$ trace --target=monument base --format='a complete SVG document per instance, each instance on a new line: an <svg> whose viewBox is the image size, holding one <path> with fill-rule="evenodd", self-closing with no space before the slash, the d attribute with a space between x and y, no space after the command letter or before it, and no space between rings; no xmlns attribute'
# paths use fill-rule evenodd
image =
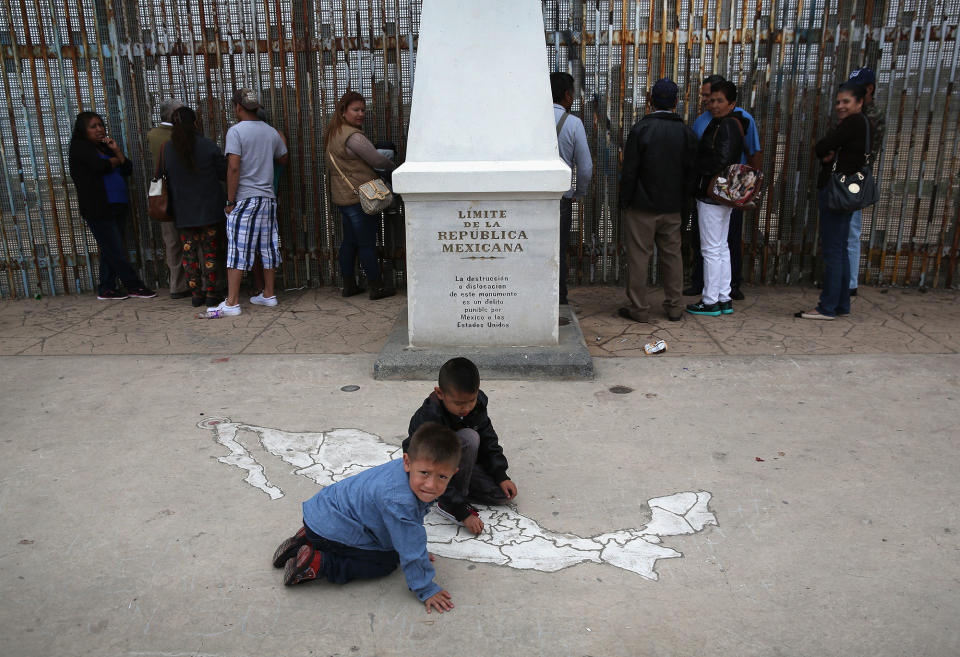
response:
<svg viewBox="0 0 960 657"><path fill-rule="evenodd" d="M510 347L500 346L463 346L411 347L409 343L407 311L403 310L374 364L374 378L378 380L436 380L440 367L451 358L459 356L470 358L478 367L482 380L591 380L594 376L594 367L578 321L570 306L559 306L560 323L558 344L545 346Z"/></svg>

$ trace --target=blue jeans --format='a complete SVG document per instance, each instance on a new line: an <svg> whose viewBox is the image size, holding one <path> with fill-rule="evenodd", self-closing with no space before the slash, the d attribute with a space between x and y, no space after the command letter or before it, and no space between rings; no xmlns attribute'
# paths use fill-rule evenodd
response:
<svg viewBox="0 0 960 657"><path fill-rule="evenodd" d="M823 262L824 260L823 287L817 307L817 311L828 316L850 313L850 261L848 253L848 245L851 217L851 212L837 212L826 207L825 199L826 195L825 190L820 190L819 195L820 232Z"/></svg>
<svg viewBox="0 0 960 657"><path fill-rule="evenodd" d="M348 206L338 206L342 218L343 236L339 251L339 261L342 276L346 285L356 281L354 261L358 256L369 284L374 285L380 281L380 273L376 250L376 241L379 224L379 217L364 213L360 203Z"/></svg>
<svg viewBox="0 0 960 657"><path fill-rule="evenodd" d="M117 278L129 290L135 290L145 285L126 257L124 243L124 231L129 205L110 203L107 217L84 217L94 237L100 252L98 293L118 290Z"/></svg>
<svg viewBox="0 0 960 657"><path fill-rule="evenodd" d="M850 265L850 281L849 286L851 290L858 288L858 277L860 262L860 256L862 224L862 210L857 210L852 213L848 242L848 253Z"/></svg>

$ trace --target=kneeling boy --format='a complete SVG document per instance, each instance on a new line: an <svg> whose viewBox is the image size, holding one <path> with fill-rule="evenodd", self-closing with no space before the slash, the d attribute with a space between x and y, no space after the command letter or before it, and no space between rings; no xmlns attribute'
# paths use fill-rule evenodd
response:
<svg viewBox="0 0 960 657"><path fill-rule="evenodd" d="M460 441L452 431L436 423L421 425L411 439L402 460L395 460L342 480L323 489L303 504L303 527L292 537L285 540L274 553L274 567L284 567L284 583L288 586L323 576L330 582L343 583L356 579L380 577L391 573L399 563L404 572L408 586L425 605L428 613L434 608L441 613L454 607L449 593L434 582L435 571L427 547L427 537L423 522L432 502L442 494L456 471L460 456Z"/></svg>
<svg viewBox="0 0 960 657"><path fill-rule="evenodd" d="M517 495L517 488L507 475L508 464L487 412L488 398L479 388L480 376L476 365L467 358L459 357L448 360L440 369L438 385L412 417L409 427L409 437L403 442L403 449L407 451L413 435L426 422L437 422L457 432L462 444L462 451L458 472L445 492L438 501L437 507L440 512L462 523L473 533L478 534L483 530L483 523L469 502L495 505L507 503Z"/></svg>

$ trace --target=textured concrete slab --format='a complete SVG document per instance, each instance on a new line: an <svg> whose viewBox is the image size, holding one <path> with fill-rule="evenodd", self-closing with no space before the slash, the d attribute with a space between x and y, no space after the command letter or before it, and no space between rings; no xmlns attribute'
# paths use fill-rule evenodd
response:
<svg viewBox="0 0 960 657"><path fill-rule="evenodd" d="M496 346L463 346L410 347L406 311L401 312L388 339L376 359L373 370L374 378L381 380L435 380L440 367L451 358L464 355L474 361L486 379L549 380L568 380L591 379L594 374L593 363L575 314L569 306L560 306L558 340L557 345L512 347Z"/></svg>
<svg viewBox="0 0 960 657"><path fill-rule="evenodd" d="M341 586L320 582L287 589L268 561L276 544L299 525L300 503L320 486L267 448L253 429L238 431L237 440L283 494L275 499L245 480L248 472L221 460L232 452L200 423L215 417L271 430L270 436L357 428L394 449L401 443L409 416L431 389L430 383L373 381L373 355L191 355L177 356L21 356L0 358L0 481L0 630L4 655L286 657L290 655L554 655L754 657L954 656L960 653L960 560L956 430L960 407L960 355L698 356L598 359L596 380L569 382L486 381L493 416L519 489L515 512L536 526L498 524L498 531L529 537L562 535L572 551L599 552L580 540L606 536L606 546L619 546L633 529L664 537L649 546L681 555L656 560L645 577L601 555L550 572L448 556L437 558L438 581L453 595L454 611L427 615L399 575ZM703 511L717 520L684 534L667 513L684 512L697 491L711 494ZM534 553L528 540L509 553L521 562Z"/></svg>
<svg viewBox="0 0 960 657"><path fill-rule="evenodd" d="M0 355L133 354L322 354L379 353L406 303L404 295L371 302L364 295L343 299L336 288L327 288L281 292L279 306L272 308L252 306L242 297L243 314L235 318L197 320L188 300L171 301L165 291L152 300L98 301L91 295L0 302ZM616 309L625 302L624 290L611 286L580 286L569 291L591 357L643 357L643 344L663 338L670 350L657 358L696 355L748 355L960 353L960 308L958 292L860 288L851 316L828 323L794 319L793 312L814 306L819 292L812 288L746 287L747 300L735 303L735 314L716 318L687 315L678 323L658 315L663 292L651 292L653 315L651 323L632 322L617 316Z"/></svg>

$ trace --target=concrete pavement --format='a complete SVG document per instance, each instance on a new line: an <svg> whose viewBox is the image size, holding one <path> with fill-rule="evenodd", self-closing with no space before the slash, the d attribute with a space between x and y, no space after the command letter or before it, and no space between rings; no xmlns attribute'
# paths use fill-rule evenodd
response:
<svg viewBox="0 0 960 657"><path fill-rule="evenodd" d="M482 562L484 543L465 544L462 555L437 559L438 581L452 592L456 610L427 615L396 573L382 580L337 586L319 582L288 589L268 562L274 546L299 525L299 503L318 488L294 462L310 437L334 446L339 429L357 429L384 446L398 446L410 415L431 388L425 382L376 382L371 375L372 360L403 301L341 300L325 290L282 297L279 309L249 308L230 320L191 320L189 304L167 300L102 302L86 297L0 303L1 443L0 626L4 655L278 655L708 655L871 656L960 654L960 528L957 438L960 386L956 294L862 290L851 319L822 324L784 317L815 299L812 289L755 289L731 318L688 318L678 326L630 324L612 315L621 297L609 288L577 288L573 293L599 375L590 382L493 381L483 384L520 493L514 513L522 517L508 565ZM706 492L715 524L669 527L659 497ZM624 547L678 553L652 561L656 580L634 571ZM662 357L630 358L652 336L667 338L672 349ZM257 470L281 494L272 498L258 485ZM233 442L215 428L238 425ZM559 562L577 548L582 563Z"/></svg>
<svg viewBox="0 0 960 657"><path fill-rule="evenodd" d="M173 301L162 291L158 298L149 300L99 301L89 295L0 302L0 355L279 354L377 354L406 301L403 295L371 303L363 295L342 300L335 288L291 291L280 296L280 305L274 308L250 306L242 297L242 316L198 321L188 299ZM735 303L736 314L716 318L685 315L683 322L669 322L660 312L661 292L651 293L653 323L635 323L616 316L617 307L626 303L622 289L607 287L576 287L569 292L592 356L643 357L643 345L656 337L669 342L668 356L689 355L913 354L960 352L960 296L957 292L862 288L849 317L828 322L795 319L792 313L815 306L819 292L811 287L746 288L747 300Z"/></svg>

